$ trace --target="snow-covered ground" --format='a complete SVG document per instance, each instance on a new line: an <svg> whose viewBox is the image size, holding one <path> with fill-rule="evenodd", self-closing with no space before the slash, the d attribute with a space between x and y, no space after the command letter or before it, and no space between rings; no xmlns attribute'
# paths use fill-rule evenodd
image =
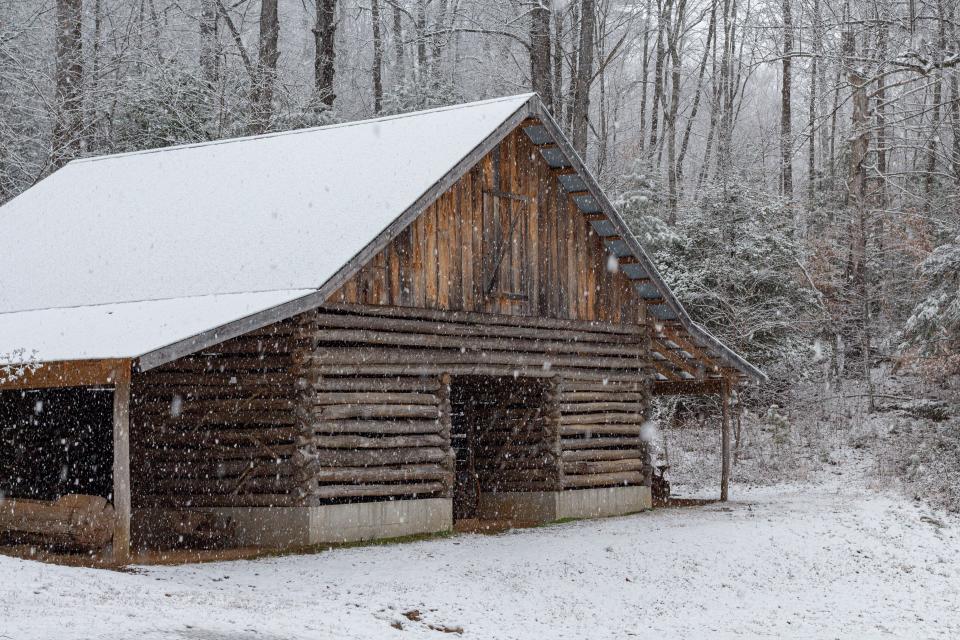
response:
<svg viewBox="0 0 960 640"><path fill-rule="evenodd" d="M665 510L625 517L568 523L489 536L471 534L405 544L334 550L317 554L187 566L138 568L132 573L58 567L0 556L0 638L248 640L445 637L443 631L469 638L799 638L960 637L960 522L897 496L835 486L782 485L757 489L733 488L733 503Z"/></svg>

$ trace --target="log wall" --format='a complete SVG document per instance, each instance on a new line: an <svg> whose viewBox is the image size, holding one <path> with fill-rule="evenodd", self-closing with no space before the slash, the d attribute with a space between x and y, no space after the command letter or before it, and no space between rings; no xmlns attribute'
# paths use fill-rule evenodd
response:
<svg viewBox="0 0 960 640"><path fill-rule="evenodd" d="M308 482L305 457L301 456L303 425L297 409L300 394L298 365L294 356L301 352L298 322L290 320L273 325L133 377L132 386L131 421L132 496L134 507L247 506L289 506L303 503Z"/></svg>

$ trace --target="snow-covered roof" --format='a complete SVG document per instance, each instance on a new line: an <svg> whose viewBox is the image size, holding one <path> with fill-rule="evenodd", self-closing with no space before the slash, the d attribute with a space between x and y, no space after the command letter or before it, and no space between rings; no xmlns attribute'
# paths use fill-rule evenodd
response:
<svg viewBox="0 0 960 640"><path fill-rule="evenodd" d="M0 314L0 340L6 345L19 345L24 351L10 354L19 360L44 362L68 360L129 358L153 351L209 329L306 296L314 290L310 289L184 297L167 299L54 308Z"/></svg>
<svg viewBox="0 0 960 640"><path fill-rule="evenodd" d="M23 349L41 361L107 357L132 357L303 295L321 286L531 98L529 94L348 124L73 161L0 209L0 355Z"/></svg>

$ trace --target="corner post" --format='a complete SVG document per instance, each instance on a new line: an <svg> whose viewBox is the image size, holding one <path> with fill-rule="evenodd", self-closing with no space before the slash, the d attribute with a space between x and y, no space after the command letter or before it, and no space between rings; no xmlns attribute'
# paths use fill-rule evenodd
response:
<svg viewBox="0 0 960 640"><path fill-rule="evenodd" d="M112 561L116 564L127 564L130 557L131 507L130 460L130 404L131 382L131 362L126 360L123 364L114 369L113 424L113 502L115 517L112 547Z"/></svg>
<svg viewBox="0 0 960 640"><path fill-rule="evenodd" d="M724 377L721 388L722 429L721 434L721 455L722 459L721 476L720 501L725 503L728 499L729 487L729 482L731 470L731 449L730 426L730 413L729 408L730 386L729 380Z"/></svg>

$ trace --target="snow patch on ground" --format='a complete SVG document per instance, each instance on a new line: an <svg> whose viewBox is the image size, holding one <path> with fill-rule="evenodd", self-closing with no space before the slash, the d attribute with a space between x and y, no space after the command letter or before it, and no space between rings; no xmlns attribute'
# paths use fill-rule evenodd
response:
<svg viewBox="0 0 960 640"><path fill-rule="evenodd" d="M799 484L747 489L735 486L731 504L655 511L632 516L561 524L491 536L465 535L405 544L334 550L318 554L174 567L137 567L133 573L59 567L0 556L0 638L205 639L439 638L462 629L464 638L588 638L661 637L713 638L960 637L960 520L896 496L834 484Z"/></svg>

